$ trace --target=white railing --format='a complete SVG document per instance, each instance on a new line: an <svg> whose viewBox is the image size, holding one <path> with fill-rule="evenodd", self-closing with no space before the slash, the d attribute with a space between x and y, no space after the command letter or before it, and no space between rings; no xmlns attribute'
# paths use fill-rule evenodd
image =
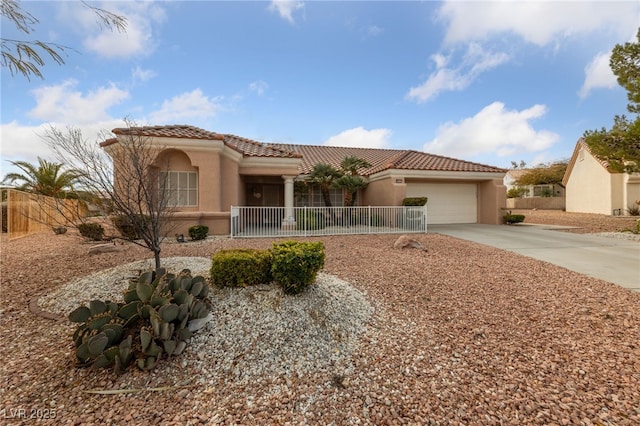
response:
<svg viewBox="0 0 640 426"><path fill-rule="evenodd" d="M406 206L358 206L356 207L298 207L286 209L285 207L231 207L231 237L270 237L307 236L361 234L402 233L427 233L427 211L426 206L413 207Z"/></svg>

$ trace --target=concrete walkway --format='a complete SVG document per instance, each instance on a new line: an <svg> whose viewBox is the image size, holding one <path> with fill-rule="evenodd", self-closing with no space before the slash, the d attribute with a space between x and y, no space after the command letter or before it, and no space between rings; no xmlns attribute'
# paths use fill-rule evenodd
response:
<svg viewBox="0 0 640 426"><path fill-rule="evenodd" d="M558 231L558 227L543 225L511 225L455 224L457 225L430 225L427 232L447 235L510 251L541 260L593 277L617 284L631 290L640 291L640 242L586 234L579 234Z"/></svg>

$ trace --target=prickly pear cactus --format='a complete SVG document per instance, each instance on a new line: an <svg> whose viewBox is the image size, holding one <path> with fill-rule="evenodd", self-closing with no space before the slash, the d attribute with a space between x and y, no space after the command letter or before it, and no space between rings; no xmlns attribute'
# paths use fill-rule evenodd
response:
<svg viewBox="0 0 640 426"><path fill-rule="evenodd" d="M209 285L202 276L193 277L188 269L183 270L177 275L169 273L161 268L154 271L142 272L132 280L120 303L96 300L91 301L88 306L80 306L69 314L69 320L79 324L73 336L76 349L75 353L78 365L96 368L113 368L117 372L122 372L134 359L138 368L145 370L153 369L159 360L164 356L168 357L180 355L186 347L194 332L205 326L210 314L206 299L209 293Z"/></svg>

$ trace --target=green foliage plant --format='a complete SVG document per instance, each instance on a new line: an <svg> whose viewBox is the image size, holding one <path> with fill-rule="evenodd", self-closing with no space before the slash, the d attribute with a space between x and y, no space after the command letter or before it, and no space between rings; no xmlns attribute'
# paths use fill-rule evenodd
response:
<svg viewBox="0 0 640 426"><path fill-rule="evenodd" d="M298 230L319 230L325 228L326 224L325 215L321 212L316 210L310 209L304 210L298 210L296 214L296 225Z"/></svg>
<svg viewBox="0 0 640 426"><path fill-rule="evenodd" d="M333 184L334 180L338 179L342 175L340 171L328 164L324 163L319 163L314 165L313 169L309 174L309 182L319 186L325 205L325 206L330 207L332 206L330 195L330 189Z"/></svg>
<svg viewBox="0 0 640 426"><path fill-rule="evenodd" d="M113 368L118 373L124 371L133 360L139 369L151 370L163 356L168 357L180 355L184 350L194 331L202 327L205 322L209 312L206 299L210 288L202 276L192 277L189 270L183 270L179 275L171 274L162 268L146 272L131 280L122 302L93 300L86 306L80 306L69 314L69 321L79 324L73 335L77 365L95 368Z"/></svg>
<svg viewBox="0 0 640 426"><path fill-rule="evenodd" d="M91 240L96 241L101 241L104 236L104 229L101 224L95 223L82 223L78 226L78 230L80 235Z"/></svg>
<svg viewBox="0 0 640 426"><path fill-rule="evenodd" d="M212 264L210 272L211 283L219 286L242 287L268 283L272 281L271 270L271 264L272 256L271 252L267 250L249 249L232 249L230 250L221 250L215 253L212 257Z"/></svg>
<svg viewBox="0 0 640 426"><path fill-rule="evenodd" d="M200 240L203 240L207 238L209 229L207 226L199 225L195 225L197 226L191 226L188 230L189 235L192 241Z"/></svg>
<svg viewBox="0 0 640 426"><path fill-rule="evenodd" d="M271 270L274 281L281 286L286 294L298 294L304 291L308 287L315 282L318 272L323 268L325 260L324 244L321 242L308 242L287 241L279 243L274 243L270 251L273 257Z"/></svg>
<svg viewBox="0 0 640 426"><path fill-rule="evenodd" d="M404 198L402 202L402 206L422 206L426 205L428 201L428 197L406 197L408 198Z"/></svg>
<svg viewBox="0 0 640 426"><path fill-rule="evenodd" d="M73 191L73 187L82 176L82 172L74 169L65 169L64 164L51 162L38 157L38 166L24 161L10 161L11 164L19 168L22 172L10 173L5 176L2 183L19 183L17 189L24 191L56 198L69 198L69 193Z"/></svg>
<svg viewBox="0 0 640 426"><path fill-rule="evenodd" d="M628 111L636 114L640 113L640 28L636 35L637 42L626 42L624 45L618 44L613 48L610 58L610 67L617 78L617 82L627 91L627 97L629 102L627 106Z"/></svg>
<svg viewBox="0 0 640 426"><path fill-rule="evenodd" d="M605 162L610 170L617 173L635 173L640 172L640 116L637 116L632 120L623 115L615 115L614 123L610 130L603 128L599 130L589 130L584 133L583 138L593 155ZM627 91L628 104L627 109L630 113L640 114L640 28L636 35L636 41L616 45L613 49L610 58L610 67L617 78L617 82Z"/></svg>
<svg viewBox="0 0 640 426"><path fill-rule="evenodd" d="M507 198L520 198L527 192L526 188L520 187L511 187L507 192Z"/></svg>
<svg viewBox="0 0 640 426"><path fill-rule="evenodd" d="M518 214L513 214L510 210L508 213L503 216L505 223L510 224L520 223L524 221L525 217L524 215Z"/></svg>
<svg viewBox="0 0 640 426"><path fill-rule="evenodd" d="M538 166L528 169L516 180L516 184L520 186L535 185L560 184L562 181L568 165L568 160L563 160L556 162L538 165Z"/></svg>

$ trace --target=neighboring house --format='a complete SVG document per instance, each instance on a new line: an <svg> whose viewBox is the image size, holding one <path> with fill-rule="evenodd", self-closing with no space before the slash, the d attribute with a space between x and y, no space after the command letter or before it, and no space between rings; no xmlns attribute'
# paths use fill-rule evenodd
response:
<svg viewBox="0 0 640 426"><path fill-rule="evenodd" d="M593 155L585 141L581 138L577 143L563 179L563 184L566 189L566 211L573 212L593 213L609 215L623 215L628 214L626 210L640 200L640 174L616 173L610 170L607 163Z"/></svg>
<svg viewBox="0 0 640 426"><path fill-rule="evenodd" d="M516 181L531 170L529 169L508 170L504 179L504 183L508 194L511 189L518 188L522 191L519 196L514 198L508 198L506 202L507 209L531 209L554 210L561 210L565 209L565 188L558 184L524 185L517 185Z"/></svg>
<svg viewBox="0 0 640 426"><path fill-rule="evenodd" d="M314 188L303 194L295 183L304 180L316 163L327 163L337 167L345 156L356 156L372 164L368 169L359 171L369 185L357 195L358 205L385 206L399 206L405 197L428 197L428 224L461 223L501 224L507 194L503 185L505 169L410 150L375 149L283 144L267 144L232 135L215 133L191 126L162 126L114 129L115 138L103 142L101 146L107 151L130 135L142 136L163 149L160 155L163 164L169 164L170 181L175 183L175 204L178 210L173 217L182 233L190 226L198 224L209 226L211 234L228 234L230 230L230 211L232 206L285 207L323 205L319 191ZM335 207L342 205L342 193L336 189L331 197Z"/></svg>
<svg viewBox="0 0 640 426"><path fill-rule="evenodd" d="M504 180L504 184L507 191L513 188L522 188L523 192L521 196L522 198L541 197L565 197L565 190L561 185L551 184L529 185L518 185L516 181L531 170L529 169L513 169L507 171Z"/></svg>

